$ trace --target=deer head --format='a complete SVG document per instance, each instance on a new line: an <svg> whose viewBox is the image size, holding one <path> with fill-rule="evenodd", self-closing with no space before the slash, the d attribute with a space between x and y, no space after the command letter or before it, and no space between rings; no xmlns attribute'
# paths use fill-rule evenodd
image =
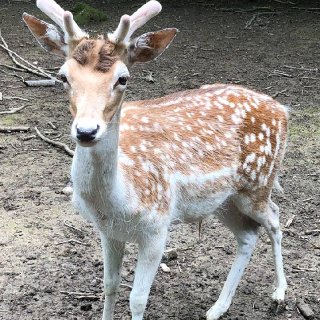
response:
<svg viewBox="0 0 320 320"><path fill-rule="evenodd" d="M72 14L68 11L64 11L54 0L37 0L37 7L53 20L60 28L24 13L23 18L29 29L43 48L52 53L65 57L66 61L61 68L58 75L70 93L70 110L74 119L71 133L76 142L84 146L92 145L108 132L108 125L116 113L120 110L128 80L130 76L129 69L134 63L151 61L160 55L169 45L177 33L177 29L172 28L144 34L136 38L131 38L133 33L161 11L161 6L159 2L152 0L145 4L132 15L123 15L118 26L114 32L91 40L86 32L81 30L74 20Z"/></svg>

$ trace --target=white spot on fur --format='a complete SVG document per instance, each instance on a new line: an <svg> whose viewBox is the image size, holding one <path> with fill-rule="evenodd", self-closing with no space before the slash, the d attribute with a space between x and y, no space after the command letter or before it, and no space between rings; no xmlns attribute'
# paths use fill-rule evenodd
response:
<svg viewBox="0 0 320 320"><path fill-rule="evenodd" d="M217 119L221 122L224 122L224 118L220 115L217 115Z"/></svg>
<svg viewBox="0 0 320 320"><path fill-rule="evenodd" d="M261 131L258 135L259 140L262 141L264 139L264 135Z"/></svg>
<svg viewBox="0 0 320 320"><path fill-rule="evenodd" d="M251 133L250 136L250 142L253 143L256 141L256 135L253 133Z"/></svg>

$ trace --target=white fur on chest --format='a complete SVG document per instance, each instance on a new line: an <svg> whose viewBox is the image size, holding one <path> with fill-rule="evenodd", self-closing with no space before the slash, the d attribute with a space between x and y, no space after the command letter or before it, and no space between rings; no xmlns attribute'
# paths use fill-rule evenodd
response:
<svg viewBox="0 0 320 320"><path fill-rule="evenodd" d="M168 216L160 216L155 212L148 212L140 208L137 210L135 198L130 189L130 185L123 183L122 177L119 173L114 177L108 174L108 170L99 170L82 159L82 161L78 161L76 155L72 165L71 175L73 184L73 205L79 212L96 226L99 230L107 233L110 237L119 241L139 242L144 238L156 234L168 226L169 222Z"/></svg>

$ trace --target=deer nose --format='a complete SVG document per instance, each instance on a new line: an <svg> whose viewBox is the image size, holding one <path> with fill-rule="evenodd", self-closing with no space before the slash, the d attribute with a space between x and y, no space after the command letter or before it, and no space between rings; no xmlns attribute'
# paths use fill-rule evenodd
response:
<svg viewBox="0 0 320 320"><path fill-rule="evenodd" d="M98 126L94 129L90 128L86 128L80 127L77 126L76 131L77 134L76 135L78 140L82 142L89 142L95 139L97 133L99 128L99 125L96 125Z"/></svg>

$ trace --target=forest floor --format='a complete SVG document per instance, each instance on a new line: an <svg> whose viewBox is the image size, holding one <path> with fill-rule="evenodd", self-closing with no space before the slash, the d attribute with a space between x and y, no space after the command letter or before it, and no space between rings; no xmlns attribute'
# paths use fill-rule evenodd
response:
<svg viewBox="0 0 320 320"><path fill-rule="evenodd" d="M236 83L271 95L290 108L290 132L287 150L280 177L285 194L273 196L280 208L283 231L283 252L288 285L286 305L275 314L270 306L274 280L274 270L270 243L263 230L251 261L239 286L230 309L223 319L255 320L276 319L303 319L295 304L301 298L313 309L316 316L320 316L320 242L319 237L320 221L320 94L320 29L319 18L318 1L203 1L162 1L163 12L147 24L141 32L176 26L180 32L170 47L159 59L146 65L134 67L128 90L128 99L150 98L211 83ZM0 133L0 319L4 320L101 319L102 311L102 261L98 236L91 226L80 216L74 214L69 197L61 192L69 179L71 157L38 138L33 130L34 126L52 139L58 140L74 147L69 135L71 119L68 108L68 96L60 87L40 88L27 87L13 73L32 79L37 76L7 69L3 64L13 65L6 53L0 48L0 73L0 91L4 95L0 105L0 112L25 105L24 109L14 114L0 115L0 126L30 126L31 132ZM204 320L206 312L217 298L228 272L235 253L235 239L216 219L203 222L200 239L198 233L198 225L173 225L167 247L177 249L178 258L167 263L172 271L165 273L159 269L150 294L145 319ZM9 47L31 62L43 67L60 67L62 60L44 53L22 22L21 16L24 11L42 17L32 1L2 0L0 6L0 27ZM94 35L105 33L116 27L121 14L133 12L142 2L121 0L100 1L86 0L93 6L106 12L109 21L83 26ZM130 319L128 299L133 278L137 249L135 245L129 244L123 268L123 278L114 319ZM66 9L72 9L75 1L60 1ZM22 97L26 101L9 97ZM150 83L150 73L155 81Z"/></svg>

